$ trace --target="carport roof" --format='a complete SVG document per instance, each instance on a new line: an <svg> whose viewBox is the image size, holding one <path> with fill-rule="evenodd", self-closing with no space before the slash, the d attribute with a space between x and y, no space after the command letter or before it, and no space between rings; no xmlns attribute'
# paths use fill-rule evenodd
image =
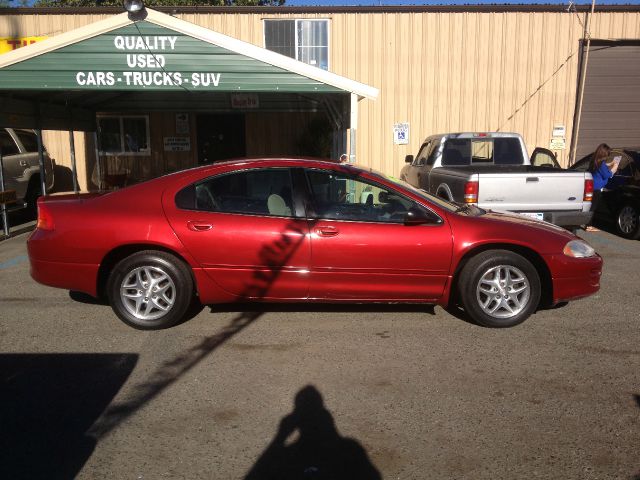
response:
<svg viewBox="0 0 640 480"><path fill-rule="evenodd" d="M90 112L100 111L100 98L105 105L116 98L122 100L122 95L151 95L158 100L168 93L254 93L315 95L320 94L352 94L360 98L376 99L379 91L375 88L358 82L154 10L147 10L144 20L132 21L126 12L56 36L0 56L0 123L5 124L11 119L39 117L41 128L54 128L43 119L57 117L72 117L79 128L80 118L90 119ZM70 114L72 108L79 110Z"/></svg>

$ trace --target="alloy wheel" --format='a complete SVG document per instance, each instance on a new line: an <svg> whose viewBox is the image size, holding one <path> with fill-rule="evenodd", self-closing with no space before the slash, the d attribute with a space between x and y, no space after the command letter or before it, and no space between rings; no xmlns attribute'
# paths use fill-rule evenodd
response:
<svg viewBox="0 0 640 480"><path fill-rule="evenodd" d="M506 319L517 315L526 308L531 294L531 288L530 283L525 274L519 269L510 265L498 265L486 271L481 277L476 288L476 297L479 305L483 312L495 318Z"/></svg>
<svg viewBox="0 0 640 480"><path fill-rule="evenodd" d="M174 305L176 300L176 287L170 276L161 268L154 266L143 266L131 270L124 278L120 287L120 298L127 311L137 319L145 321L155 320L162 317L168 313Z"/></svg>

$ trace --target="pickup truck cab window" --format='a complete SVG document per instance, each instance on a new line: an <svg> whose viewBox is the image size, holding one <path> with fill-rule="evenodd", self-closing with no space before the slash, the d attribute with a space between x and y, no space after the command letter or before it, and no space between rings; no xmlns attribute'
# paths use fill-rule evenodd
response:
<svg viewBox="0 0 640 480"><path fill-rule="evenodd" d="M468 139L450 139L445 143L445 147L443 151L442 162L442 166L455 166L468 165L470 164L471 150L471 141Z"/></svg>
<svg viewBox="0 0 640 480"><path fill-rule="evenodd" d="M413 163L414 166L422 166L427 163L427 159L432 149L433 142L428 142L423 145L415 159Z"/></svg>
<svg viewBox="0 0 640 480"><path fill-rule="evenodd" d="M518 138L488 138L474 139L466 138L464 139L447 139L443 153L442 166L460 166L476 164L486 164L507 165L522 164L522 150Z"/></svg>
<svg viewBox="0 0 640 480"><path fill-rule="evenodd" d="M429 155L427 161L427 165L432 166L434 165L440 145L440 141L438 140L434 140L431 144Z"/></svg>

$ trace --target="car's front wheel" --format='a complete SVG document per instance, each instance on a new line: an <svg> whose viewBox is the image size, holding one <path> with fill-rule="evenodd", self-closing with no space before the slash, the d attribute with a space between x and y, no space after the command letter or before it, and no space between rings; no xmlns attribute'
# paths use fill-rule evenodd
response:
<svg viewBox="0 0 640 480"><path fill-rule="evenodd" d="M184 319L194 295L193 279L186 264L173 255L157 251L141 251L128 256L116 264L108 279L107 290L110 304L113 310L122 321L136 329L152 330L170 327Z"/></svg>
<svg viewBox="0 0 640 480"><path fill-rule="evenodd" d="M525 258L513 252L505 250L491 250L480 253L469 260L460 273L458 284L459 299L466 313L478 324L488 327L501 328L514 326L526 320L535 310L539 304L541 292L540 278L534 266Z"/></svg>
<svg viewBox="0 0 640 480"><path fill-rule="evenodd" d="M629 239L636 239L640 237L640 213L637 208L629 204L625 204L618 212L616 218L616 231L623 237Z"/></svg>

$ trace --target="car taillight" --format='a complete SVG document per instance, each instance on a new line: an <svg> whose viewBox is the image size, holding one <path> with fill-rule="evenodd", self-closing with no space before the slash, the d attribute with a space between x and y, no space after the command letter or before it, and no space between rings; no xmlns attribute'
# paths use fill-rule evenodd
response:
<svg viewBox="0 0 640 480"><path fill-rule="evenodd" d="M53 217L48 207L39 199L37 204L38 208L38 216L36 228L43 230L54 230L54 226Z"/></svg>
<svg viewBox="0 0 640 480"><path fill-rule="evenodd" d="M470 181L465 183L465 190L464 199L465 203L478 203L479 183L476 181Z"/></svg>
<svg viewBox="0 0 640 480"><path fill-rule="evenodd" d="M593 199L593 180L591 179L585 179L584 184L584 194L583 201L587 201L591 202Z"/></svg>

